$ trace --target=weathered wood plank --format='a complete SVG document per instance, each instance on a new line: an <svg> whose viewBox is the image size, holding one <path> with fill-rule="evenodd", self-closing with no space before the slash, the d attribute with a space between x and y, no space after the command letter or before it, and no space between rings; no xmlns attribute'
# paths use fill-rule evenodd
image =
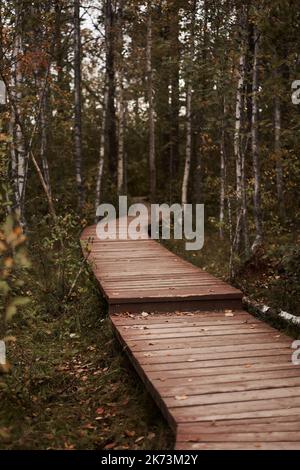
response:
<svg viewBox="0 0 300 470"><path fill-rule="evenodd" d="M291 363L291 339L250 315L241 308L241 292L178 257L153 240L97 240L94 226L84 230L82 241L92 238L90 259L101 290L108 303L113 328L137 372L176 434L176 449L198 450L215 449L300 449L300 367ZM123 236L128 230L123 220L119 224Z"/></svg>

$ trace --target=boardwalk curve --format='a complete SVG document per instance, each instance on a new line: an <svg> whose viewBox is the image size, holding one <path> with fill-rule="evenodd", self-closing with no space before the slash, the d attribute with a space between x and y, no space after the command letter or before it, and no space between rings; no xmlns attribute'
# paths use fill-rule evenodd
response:
<svg viewBox="0 0 300 470"><path fill-rule="evenodd" d="M92 226L85 229L81 237L82 242L90 241L91 252L89 258L101 290L108 303L112 327L128 355L137 372L168 422L176 436L176 449L214 450L219 449L300 449L300 367L291 363L291 339L242 310L241 292L178 257L153 240L99 240L96 236L96 227ZM122 230L126 230L125 222L121 219L117 222Z"/></svg>

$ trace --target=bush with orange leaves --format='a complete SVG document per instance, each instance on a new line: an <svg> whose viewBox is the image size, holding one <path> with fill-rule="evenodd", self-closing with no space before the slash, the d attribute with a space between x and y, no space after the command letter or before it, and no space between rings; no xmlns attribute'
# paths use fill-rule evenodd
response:
<svg viewBox="0 0 300 470"><path fill-rule="evenodd" d="M2 322L2 326L12 318L17 311L18 307L27 304L29 299L22 294L23 281L20 276L21 272L30 265L29 261L26 255L25 246L25 242L26 238L21 228L14 219L13 215L8 215L0 230L0 315ZM0 333L1 335L1 326Z"/></svg>

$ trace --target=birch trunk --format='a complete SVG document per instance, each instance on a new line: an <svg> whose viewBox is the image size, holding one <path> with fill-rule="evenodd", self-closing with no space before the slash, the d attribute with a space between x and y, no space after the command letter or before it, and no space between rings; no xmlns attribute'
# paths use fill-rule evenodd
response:
<svg viewBox="0 0 300 470"><path fill-rule="evenodd" d="M189 83L187 86L186 112L186 147L185 162L183 180L182 185L182 189L181 202L182 206L187 203L187 198L189 178L190 173L191 161L191 156L192 134L192 116L191 112L192 102L192 85Z"/></svg>
<svg viewBox="0 0 300 470"><path fill-rule="evenodd" d="M11 102L11 117L10 128L12 141L11 146L12 168L12 172L14 183L14 189L15 209L17 214L18 214L21 225L25 226L24 209L26 184L28 165L28 159L26 154L25 141L21 125L21 111L22 89L23 76L20 64L21 56L23 52L22 39L22 34L20 30L21 19L19 10L16 15L17 32L16 30L13 49L13 61L11 85L11 92L10 96Z"/></svg>
<svg viewBox="0 0 300 470"><path fill-rule="evenodd" d="M156 193L156 167L155 144L155 115L154 110L153 87L153 79L152 56L152 21L151 2L148 2L147 21L147 44L146 51L147 73L148 102L149 133L149 161L150 183L150 198L153 203L155 201Z"/></svg>
<svg viewBox="0 0 300 470"><path fill-rule="evenodd" d="M186 106L186 143L185 162L181 194L181 205L187 204L188 196L188 187L190 172L191 165L192 143L192 96L193 92L192 85L192 73L194 57L194 51L195 47L194 43L195 29L195 20L197 3L196 0L193 2L192 13L190 31L190 46L189 67L187 78Z"/></svg>
<svg viewBox="0 0 300 470"><path fill-rule="evenodd" d="M76 180L78 192L78 205L79 209L82 209L84 202L84 197L83 174L82 175L83 167L82 142L82 108L81 85L81 41L80 18L80 0L74 0L74 83L75 105L75 120L74 124L75 142L75 164Z"/></svg>
<svg viewBox="0 0 300 470"><path fill-rule="evenodd" d="M252 122L251 131L252 151L253 165L254 187L254 194L253 198L254 206L254 216L256 231L256 237L251 249L254 250L256 246L260 245L262 241L262 229L261 212L260 189L260 167L259 154L258 131L258 65L259 43L259 36L256 26L254 32L254 39L255 43L254 47L253 68L252 95Z"/></svg>
<svg viewBox="0 0 300 470"><path fill-rule="evenodd" d="M119 63L118 67L119 71L118 76L118 85L119 91L118 96L119 106L118 125L119 123L118 132L118 138L117 179L117 191L120 196L124 191L124 133L125 121L124 98L124 85L123 81L124 69L123 46L123 1L121 1L119 7L119 42L118 46L119 50Z"/></svg>
<svg viewBox="0 0 300 470"><path fill-rule="evenodd" d="M119 118L118 141L118 156L117 179L117 187L119 196L124 190L124 127L125 123L124 100L123 77L122 73L120 73L119 78Z"/></svg>
<svg viewBox="0 0 300 470"><path fill-rule="evenodd" d="M104 92L104 99L102 115L102 119L100 139L99 159L97 175L96 184L95 207L95 214L97 209L101 202L101 198L102 184L104 165L105 160L106 126L106 117L108 102L108 96L109 92L107 83L106 82ZM106 80L107 82L107 77ZM97 223L97 219L96 220Z"/></svg>
<svg viewBox="0 0 300 470"><path fill-rule="evenodd" d="M226 109L225 98L224 101L224 108L223 115L221 132L220 153L220 201L219 224L219 235L221 240L225 239L224 238L224 231L225 209L225 199L226 177L226 166L225 143L225 127Z"/></svg>
<svg viewBox="0 0 300 470"><path fill-rule="evenodd" d="M245 157L248 145L248 137L244 145L242 145L243 113L245 107L244 102L245 79L246 61L246 57L244 49L244 45L242 42L242 52L239 61L239 77L237 87L236 101L235 120L234 143L234 152L236 167L236 194L237 210L235 234L233 241L234 245L234 250L239 250L241 243L241 236L243 233L244 239L244 246L246 254L248 254L249 248L248 230L247 221L246 181L245 168Z"/></svg>
<svg viewBox="0 0 300 470"><path fill-rule="evenodd" d="M42 99L40 116L41 128L41 146L40 150L42 167L44 180L47 187L48 192L52 198L52 193L51 189L49 168L47 155L48 139L48 87L46 83L42 83Z"/></svg>

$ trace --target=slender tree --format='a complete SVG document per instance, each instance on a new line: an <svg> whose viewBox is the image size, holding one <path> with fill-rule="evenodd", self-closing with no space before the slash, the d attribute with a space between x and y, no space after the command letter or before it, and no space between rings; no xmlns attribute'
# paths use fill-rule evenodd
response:
<svg viewBox="0 0 300 470"><path fill-rule="evenodd" d="M253 198L254 206L254 216L256 231L256 236L252 246L252 250L262 242L262 231L261 208L260 185L260 158L258 138L258 61L260 37L256 24L254 27L254 45L253 68L252 91L252 120L251 133L252 151L253 165L254 187L254 194Z"/></svg>
<svg viewBox="0 0 300 470"><path fill-rule="evenodd" d="M154 101L153 96L154 92L153 85L153 78L152 55L152 10L151 3L149 0L147 8L147 45L146 49L147 75L148 108L149 130L149 160L150 182L150 195L151 201L155 201L156 193L156 166L155 143L155 122Z"/></svg>
<svg viewBox="0 0 300 470"><path fill-rule="evenodd" d="M191 165L192 145L192 96L193 92L192 77L192 72L194 59L195 47L195 22L197 5L197 1L193 0L192 4L191 19L190 29L189 48L189 52L188 67L186 83L186 146L184 171L182 184L181 197L181 201L182 205L186 204L188 199L188 188Z"/></svg>
<svg viewBox="0 0 300 470"><path fill-rule="evenodd" d="M75 106L74 132L75 134L75 160L76 178L78 193L78 206L80 210L83 208L84 202L83 166L82 137L82 107L81 84L81 39L80 16L80 0L74 0L74 84Z"/></svg>

